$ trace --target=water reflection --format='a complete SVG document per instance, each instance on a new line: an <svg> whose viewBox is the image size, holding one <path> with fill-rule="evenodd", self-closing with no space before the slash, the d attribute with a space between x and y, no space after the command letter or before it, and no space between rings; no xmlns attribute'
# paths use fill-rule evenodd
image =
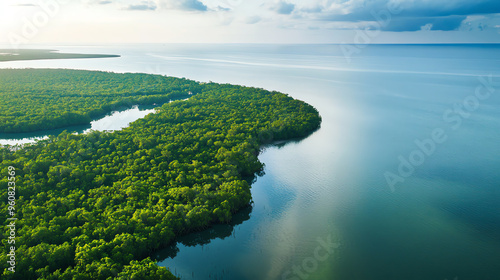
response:
<svg viewBox="0 0 500 280"><path fill-rule="evenodd" d="M86 125L81 125L62 128L42 131L21 133L0 133L0 145L14 145L21 144L34 143L38 140L47 139L49 135L58 135L65 130L71 132L78 133L82 133L87 130L91 129L91 125L90 124Z"/></svg>
<svg viewBox="0 0 500 280"><path fill-rule="evenodd" d="M252 211L252 206L247 206L233 215L232 221L226 224L214 224L205 230L191 233L180 237L174 242L166 248L157 252L156 256L154 256L155 260L162 262L166 259L176 257L179 250L180 245L188 247L201 246L209 244L212 240L219 239L223 240L234 235L234 227L241 224L245 221L249 219Z"/></svg>
<svg viewBox="0 0 500 280"><path fill-rule="evenodd" d="M34 143L38 140L47 139L49 135L59 135L61 132L66 131L79 134L82 133L87 133L93 130L102 131L108 131L119 130L127 127L130 123L147 115L156 112L154 108L160 106L161 104L156 105L136 105L129 109L112 112L100 119L92 121L89 125L80 125L50 130L24 133L0 133L0 145L12 145Z"/></svg>

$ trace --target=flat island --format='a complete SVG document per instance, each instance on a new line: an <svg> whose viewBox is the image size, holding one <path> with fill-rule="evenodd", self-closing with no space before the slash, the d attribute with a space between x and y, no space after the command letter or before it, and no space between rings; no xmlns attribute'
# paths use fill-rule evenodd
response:
<svg viewBox="0 0 500 280"><path fill-rule="evenodd" d="M251 203L249 179L264 168L257 156L263 144L307 136L320 126L321 118L315 107L278 92L227 84L203 83L177 78L140 74L119 74L93 71L28 69L26 70L1 70L0 111L0 127L7 131L34 131L33 123L47 127L72 124L81 119L87 122L90 112L104 113L118 106L140 102L156 102L179 95L189 95L189 100L165 103L157 113L148 115L120 131L79 134L62 133L20 149L0 148L0 183L0 208L8 210L8 197L15 192L15 207L10 211L15 218L15 248L15 274L8 271L8 254L0 254L1 279L177 279L166 268L160 267L148 256L170 244L178 236L208 227L213 223L226 223L232 219L232 214ZM5 228L12 222L5 219L1 222ZM27 106L33 106L33 111L27 110Z"/></svg>
<svg viewBox="0 0 500 280"><path fill-rule="evenodd" d="M97 54L88 54L66 53L60 53L55 50L33 49L0 49L0 62L10 61L31 60L56 59L73 59L96 58L105 58L120 57L119 55Z"/></svg>

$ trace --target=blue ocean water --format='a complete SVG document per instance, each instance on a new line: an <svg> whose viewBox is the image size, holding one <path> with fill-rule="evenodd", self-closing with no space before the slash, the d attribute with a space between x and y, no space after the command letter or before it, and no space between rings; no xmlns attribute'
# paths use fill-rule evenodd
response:
<svg viewBox="0 0 500 280"><path fill-rule="evenodd" d="M195 80L240 84L281 91L316 106L323 118L322 128L306 139L266 149L259 157L266 165L265 174L252 185L254 206L239 213L232 224L215 226L206 231L181 238L178 243L155 255L161 264L186 279L358 279L362 280L395 279L500 279L500 45L364 45L353 57L346 57L340 45L128 45L124 46L49 46L67 52L121 54L122 58L75 60L0 63L0 67L74 68L123 72L144 72L190 78Z"/></svg>

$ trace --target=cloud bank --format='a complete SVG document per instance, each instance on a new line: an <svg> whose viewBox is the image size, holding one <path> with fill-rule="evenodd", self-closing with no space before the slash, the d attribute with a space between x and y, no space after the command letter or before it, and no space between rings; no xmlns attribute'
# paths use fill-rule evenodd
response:
<svg viewBox="0 0 500 280"><path fill-rule="evenodd" d="M363 22L372 22L377 20L376 15L380 15L389 10L388 6L397 7L398 13L390 13L390 23L381 30L388 31L417 31L426 26L432 30L440 30L445 31L458 30L462 23L468 16L477 15L486 15L492 17L497 17L500 12L500 1L496 0L423 0L419 1L405 0L352 0L348 1L332 0L311 2L297 10L297 15L303 18L317 21L344 22L360 23Z"/></svg>

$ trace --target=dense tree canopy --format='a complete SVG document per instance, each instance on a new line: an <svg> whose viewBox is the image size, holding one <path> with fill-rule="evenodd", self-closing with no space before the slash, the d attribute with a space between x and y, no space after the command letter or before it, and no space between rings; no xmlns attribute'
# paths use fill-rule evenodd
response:
<svg viewBox="0 0 500 280"><path fill-rule="evenodd" d="M0 132L26 132L59 128L72 125L89 124L92 119L122 107L129 107L135 104L143 104L164 103L170 100L187 97L199 91L200 84L194 81L163 76L132 73L119 74L104 72L54 69L50 70L22 69L0 69Z"/></svg>
<svg viewBox="0 0 500 280"><path fill-rule="evenodd" d="M9 272L6 253L0 255L3 279L174 279L173 275L147 258L152 252L171 243L176 236L209 226L213 222L228 222L234 213L251 202L250 185L244 178L262 170L264 165L257 158L260 146L273 141L306 136L319 127L321 120L319 114L312 106L281 93L261 89L214 83L202 84L182 79L164 78L180 92L190 91L198 93L186 101L177 101L163 105L159 111L135 122L121 131L109 132L94 132L78 135L65 133L20 149L0 149L0 207L7 210L9 166L15 167L16 201L16 273ZM32 86L38 85L53 93L59 84L47 85L43 70L32 71ZM81 76L108 75L110 81L126 81L127 75L87 72ZM120 96L111 89L94 97ZM99 85L88 82L82 91L99 88ZM6 252L9 246L5 232L1 239ZM58 70L61 77L73 71ZM132 86L115 84L117 90ZM6 84L3 88L16 87ZM51 100L46 104L57 104Z"/></svg>

